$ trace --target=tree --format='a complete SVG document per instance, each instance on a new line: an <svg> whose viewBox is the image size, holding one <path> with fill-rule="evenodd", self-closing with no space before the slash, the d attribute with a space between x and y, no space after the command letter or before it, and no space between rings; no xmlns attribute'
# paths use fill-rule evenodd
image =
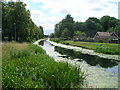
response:
<svg viewBox="0 0 120 90"><path fill-rule="evenodd" d="M85 32L86 29L85 24L86 23L80 22L75 22L73 27L74 31L78 30L79 31Z"/></svg>
<svg viewBox="0 0 120 90"><path fill-rule="evenodd" d="M63 31L66 27L70 32L69 38L70 37L72 38L74 34L75 30L76 31L84 32L85 33L87 37L92 37L90 38L94 37L94 35L98 32L105 32L109 29L111 28L110 32L111 31L118 31L120 30L118 25L120 25L117 23L120 23L120 20L117 19L113 17L107 16L103 16L99 21L99 19L95 17L91 17L89 18L84 22L74 22L73 16L72 18L71 15L67 15L64 19L55 25L55 37L63 37Z"/></svg>
<svg viewBox="0 0 120 90"><path fill-rule="evenodd" d="M115 26L117 27L112 27L107 30L107 32L120 32L120 26L118 25Z"/></svg>
<svg viewBox="0 0 120 90"><path fill-rule="evenodd" d="M87 35L83 32L79 31L75 31L74 34L76 36L85 36Z"/></svg>
<svg viewBox="0 0 120 90"><path fill-rule="evenodd" d="M100 22L103 27L103 31L106 32L109 28L114 27L118 24L118 20L116 18L108 16L103 16L100 20Z"/></svg>
<svg viewBox="0 0 120 90"><path fill-rule="evenodd" d="M7 37L9 41L14 40L21 42L27 41L31 41L35 39L39 39L43 37L43 28L41 28L37 27L30 17L31 17L30 15L30 11L26 9L26 4L22 2L3 2L2 9L3 13L2 14L3 17L2 18L3 27L2 28L3 31L2 32L3 41L4 41L6 37Z"/></svg>
<svg viewBox="0 0 120 90"><path fill-rule="evenodd" d="M85 25L86 23L86 28L85 33L86 33L88 37L92 37L97 33L95 32L102 31L102 27L99 23L95 23L95 22L89 19L87 21L86 19Z"/></svg>
<svg viewBox="0 0 120 90"><path fill-rule="evenodd" d="M66 27L70 32L71 35L69 36L72 37L73 35L73 31L74 33L73 27L74 21L72 17L70 17L72 16L68 14L65 18L65 19L62 20L62 21L55 25L55 37L62 37L63 31Z"/></svg>
<svg viewBox="0 0 120 90"><path fill-rule="evenodd" d="M65 19L62 20L62 26L61 24L63 31L66 27L71 33L70 37L72 37L74 32L73 27L74 21L70 14L68 14Z"/></svg>
<svg viewBox="0 0 120 90"><path fill-rule="evenodd" d="M49 37L52 38L54 38L54 33L51 33Z"/></svg>
<svg viewBox="0 0 120 90"><path fill-rule="evenodd" d="M62 33L61 25L62 23L60 21L59 23L55 25L55 37L61 37Z"/></svg>
<svg viewBox="0 0 120 90"><path fill-rule="evenodd" d="M95 22L96 23L100 23L99 19L98 19L95 17L89 17L88 20L91 20Z"/></svg>
<svg viewBox="0 0 120 90"><path fill-rule="evenodd" d="M62 33L62 37L64 38L68 38L71 37L71 32L66 28L65 28Z"/></svg>

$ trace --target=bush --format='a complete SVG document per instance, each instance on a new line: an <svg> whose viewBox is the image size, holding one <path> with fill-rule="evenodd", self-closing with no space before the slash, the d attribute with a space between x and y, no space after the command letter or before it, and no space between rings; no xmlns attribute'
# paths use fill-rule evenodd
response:
<svg viewBox="0 0 120 90"><path fill-rule="evenodd" d="M97 46L99 47L96 47L95 51L100 53L109 54L114 54L112 55L116 54L119 54L119 51L113 48L109 47L101 46Z"/></svg>
<svg viewBox="0 0 120 90"><path fill-rule="evenodd" d="M103 40L101 39L98 41L101 43L103 43Z"/></svg>

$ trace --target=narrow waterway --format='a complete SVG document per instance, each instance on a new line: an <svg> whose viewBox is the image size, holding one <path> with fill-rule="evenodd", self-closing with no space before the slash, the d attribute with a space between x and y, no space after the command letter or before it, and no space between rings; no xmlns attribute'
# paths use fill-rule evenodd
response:
<svg viewBox="0 0 120 90"><path fill-rule="evenodd" d="M97 56L87 55L89 54L83 54L80 52L79 52L72 50L68 49L55 46L51 44L49 43L51 42L46 41L42 41L38 43L40 44L39 45L45 50L48 55L52 57L57 61L67 61L69 64L74 65L80 65L80 68L84 71L88 70L87 71L86 74L87 76L85 81L85 84L89 85L88 86L88 87L95 88L118 88L118 69L120 66L120 62L116 60L113 60L101 58Z"/></svg>

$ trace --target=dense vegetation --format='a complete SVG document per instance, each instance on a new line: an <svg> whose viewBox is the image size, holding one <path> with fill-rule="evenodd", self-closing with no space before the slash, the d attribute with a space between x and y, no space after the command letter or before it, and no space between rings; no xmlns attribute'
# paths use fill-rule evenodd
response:
<svg viewBox="0 0 120 90"><path fill-rule="evenodd" d="M120 26L119 27L120 20L117 19L113 17L107 16L103 16L103 17L99 19L95 17L91 17L89 18L84 22L75 22L73 17L70 16L72 15L67 15L64 19L55 25L55 29L54 33L53 33L49 36L58 38L59 37L66 38L70 39L68 38L73 38L73 36L76 36L76 30L80 37L82 35L83 37L83 35L79 33L85 33L84 36L91 37L95 37L93 36L97 33L95 32L107 32L105 31L114 32L119 32Z"/></svg>
<svg viewBox="0 0 120 90"><path fill-rule="evenodd" d="M3 43L3 56L2 75L2 82L3 88L53 88L51 89L58 88L68 88L72 87L73 88L77 87L82 88L84 78L84 74L81 70L80 68L74 67L67 64L69 63L63 62L55 62L54 59L49 57L43 49L36 45L25 43L20 43L22 44L16 43L12 43Z"/></svg>
<svg viewBox="0 0 120 90"><path fill-rule="evenodd" d="M91 42L80 42L68 41L64 40L61 38L62 39L58 38L51 38L53 39L49 39L55 42L64 44L69 45L81 47L88 49L91 49L95 51L95 52L107 54L114 54L112 55L119 54L120 56L120 54L119 50L120 52L119 45L120 44L103 43L97 43L93 42L95 43Z"/></svg>
<svg viewBox="0 0 120 90"><path fill-rule="evenodd" d="M3 41L7 40L9 41L16 40L14 41L24 42L24 41L28 42L42 38L43 38L44 34L43 36L43 27L41 26L37 27L34 22L33 22L31 18L30 11L26 9L26 4L22 2L2 2L2 39Z"/></svg>

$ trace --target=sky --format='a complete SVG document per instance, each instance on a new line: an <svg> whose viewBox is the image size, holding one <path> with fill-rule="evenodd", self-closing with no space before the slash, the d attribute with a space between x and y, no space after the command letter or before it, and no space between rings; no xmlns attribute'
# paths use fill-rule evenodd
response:
<svg viewBox="0 0 120 90"><path fill-rule="evenodd" d="M44 34L49 35L49 34L54 32L54 28L55 24L59 23L62 19L66 17L67 14L70 14L74 19L74 21L79 21L83 22L87 20L90 17L96 17L100 19L102 16L107 15L112 16L118 18L118 1L120 0L21 0L28 5L25 7L30 10L31 14L31 17L34 22L37 26L43 26L44 30Z"/></svg>

